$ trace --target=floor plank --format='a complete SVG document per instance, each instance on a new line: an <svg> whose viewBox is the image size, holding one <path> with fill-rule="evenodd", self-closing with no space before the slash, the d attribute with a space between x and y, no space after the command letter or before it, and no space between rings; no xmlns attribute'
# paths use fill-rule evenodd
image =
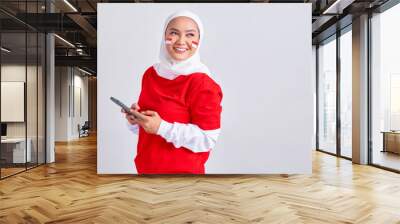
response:
<svg viewBox="0 0 400 224"><path fill-rule="evenodd" d="M0 181L0 223L375 223L400 223L400 175L373 167L356 165L347 160L341 159L319 152L313 153L313 175L212 175L208 176L178 175L167 176L103 175L96 175L96 138L92 136L81 140L56 144L56 163L42 166Z"/></svg>

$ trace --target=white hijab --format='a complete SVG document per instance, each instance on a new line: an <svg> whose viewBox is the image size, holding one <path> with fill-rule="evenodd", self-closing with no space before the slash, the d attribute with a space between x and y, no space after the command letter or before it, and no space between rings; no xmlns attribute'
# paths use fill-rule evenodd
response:
<svg viewBox="0 0 400 224"><path fill-rule="evenodd" d="M155 69L159 76L172 80L181 75L188 75L196 72L205 73L208 75L210 75L209 69L200 60L199 50L203 39L204 39L204 31L202 23L199 17L195 14L187 10L182 10L184 11L179 11L169 16L165 22L163 31L160 51L159 58L160 62L153 65L154 69ZM171 58L166 48L165 38L165 34L167 27L171 20L177 17L183 17L187 17L195 21L197 25L199 30L199 34L200 38L198 46L195 53L189 58L183 61L177 61Z"/></svg>

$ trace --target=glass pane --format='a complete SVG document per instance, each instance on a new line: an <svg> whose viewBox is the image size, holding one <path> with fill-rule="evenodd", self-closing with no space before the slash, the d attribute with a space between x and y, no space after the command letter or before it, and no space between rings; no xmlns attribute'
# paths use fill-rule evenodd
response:
<svg viewBox="0 0 400 224"><path fill-rule="evenodd" d="M400 77L400 65L399 61L400 55L400 34L398 31L398 26L400 19L400 5L397 5L392 8L380 14L375 15L372 19L372 41L373 51L372 60L372 114L372 163L398 170L400 170Z"/></svg>
<svg viewBox="0 0 400 224"><path fill-rule="evenodd" d="M336 40L334 40L322 45L318 49L318 61L319 69L318 73L319 77L318 83L319 87L318 98L318 107L319 119L318 123L319 129L319 137L318 141L319 145L319 149L332 153L336 153Z"/></svg>
<svg viewBox="0 0 400 224"><path fill-rule="evenodd" d="M10 175L45 162L45 73L45 35L36 31L32 27L28 27L22 22L12 18L0 11L0 19L8 22L1 23L1 65L1 103L2 141L0 147L0 176L3 178ZM45 12L45 0L35 1L1 1L0 7L12 13L17 17L27 17L33 24L39 21L35 21L34 13L41 13Z"/></svg>
<svg viewBox="0 0 400 224"><path fill-rule="evenodd" d="M45 35L41 33L38 36L39 40L38 41L38 62L39 60L38 67L38 75L37 79L38 83L38 138L37 142L38 150L38 163L41 164L45 163L45 56L46 58L45 49Z"/></svg>
<svg viewBox="0 0 400 224"><path fill-rule="evenodd" d="M2 168L1 172L3 177L25 170L26 162L30 162L31 156L31 151L26 151L26 143L25 139L26 135L25 110L26 72L27 68L26 63L26 34L21 32L22 33L1 33L1 42L2 48L7 50L1 50L2 57L1 58L1 113L2 134L1 145L1 164Z"/></svg>
<svg viewBox="0 0 400 224"><path fill-rule="evenodd" d="M37 98L37 80L38 66L37 68L38 60L38 39L37 32L33 30L29 29L27 35L27 78L26 82L27 88L26 102L27 106L26 110L27 116L27 122L26 120L27 128L27 150L31 152L31 157L30 162L27 163L27 167L29 168L37 166L38 155L37 150ZM37 17L32 17L31 15L39 11L39 6L37 1L28 1L27 4L26 10L28 18L32 23L37 23Z"/></svg>
<svg viewBox="0 0 400 224"><path fill-rule="evenodd" d="M32 152L30 154L31 158L27 165L28 168L33 167L37 165L38 156L37 147L37 134L38 130L37 121L37 91L38 57L38 48L37 50L38 42L38 37L36 31L31 33L27 33L28 42L27 69L27 97L26 101L27 105L27 138L28 148L26 148Z"/></svg>
<svg viewBox="0 0 400 224"><path fill-rule="evenodd" d="M341 121L341 155L351 158L352 156L352 35L351 30L340 37L340 65L341 70L340 89L340 103L341 103L340 107L341 113L340 117Z"/></svg>

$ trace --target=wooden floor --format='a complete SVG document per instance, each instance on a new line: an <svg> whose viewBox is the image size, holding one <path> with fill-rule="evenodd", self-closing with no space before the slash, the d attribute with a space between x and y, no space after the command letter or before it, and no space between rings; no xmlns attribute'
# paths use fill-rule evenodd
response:
<svg viewBox="0 0 400 224"><path fill-rule="evenodd" d="M393 169L400 170L400 155L395 153L389 152L383 152L379 150L375 150L373 153L373 163L376 164L386 167L392 168Z"/></svg>
<svg viewBox="0 0 400 224"><path fill-rule="evenodd" d="M2 167L1 170L1 178L5 178L9 176L14 175L18 173L26 171L27 169L31 169L36 167L37 166L36 162L35 164L30 164L28 163L26 168L24 164L20 165L17 166L19 167L8 167L6 168Z"/></svg>
<svg viewBox="0 0 400 224"><path fill-rule="evenodd" d="M2 178L5 177L21 172L26 170L25 166L24 168L1 168L1 176Z"/></svg>
<svg viewBox="0 0 400 224"><path fill-rule="evenodd" d="M352 165L350 161L336 158L319 152L313 153L313 175L276 175L176 176L151 176L119 175L100 176L96 174L96 138L91 137L67 144L56 144L56 163L39 167L0 181L0 223L166 223L349 223L366 223L377 224L400 223L400 175L369 166Z"/></svg>

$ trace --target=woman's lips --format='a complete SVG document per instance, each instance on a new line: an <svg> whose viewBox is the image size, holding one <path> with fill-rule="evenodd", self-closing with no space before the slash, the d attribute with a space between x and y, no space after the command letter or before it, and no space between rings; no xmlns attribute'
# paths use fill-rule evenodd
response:
<svg viewBox="0 0 400 224"><path fill-rule="evenodd" d="M186 52L188 49L187 48L179 47L173 47L174 52L179 53L177 54L182 54Z"/></svg>

